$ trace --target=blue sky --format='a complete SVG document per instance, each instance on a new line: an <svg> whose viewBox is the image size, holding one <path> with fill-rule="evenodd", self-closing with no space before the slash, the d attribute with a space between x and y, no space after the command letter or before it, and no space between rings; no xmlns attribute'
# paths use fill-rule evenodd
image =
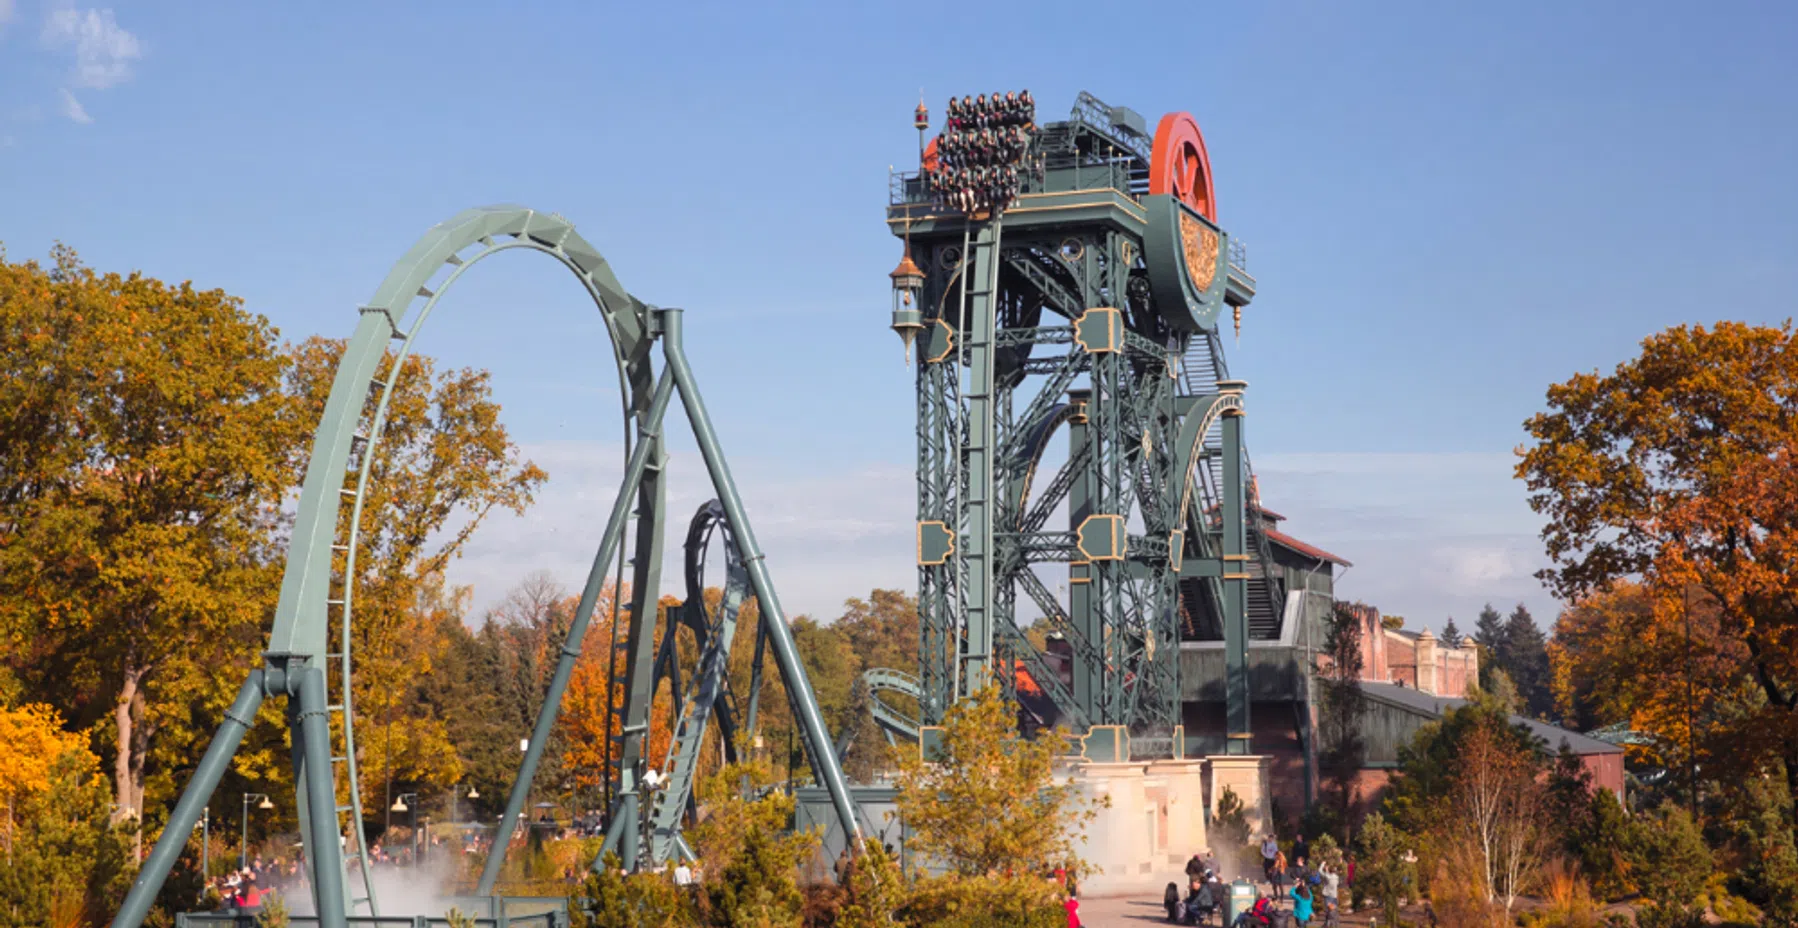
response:
<svg viewBox="0 0 1798 928"><path fill-rule="evenodd" d="M1093 4L793 4L753 12L748 4L119 4L109 7L0 0L0 238L12 258L39 257L63 240L96 265L225 288L293 337L348 334L356 307L424 229L467 206L510 201L568 215L645 300L689 309L689 347L789 609L823 614L875 584L910 587L911 382L887 323L887 278L898 249L881 224L887 168L916 161L910 113L921 88L937 116L947 95L1028 86L1051 117L1084 89L1149 116L1190 109L1208 138L1223 224L1245 243L1260 289L1230 363L1250 384L1249 434L1265 497L1294 533L1356 561L1341 590L1435 628L1451 613L1466 627L1482 602L1527 602L1545 619L1554 606L1530 577L1542 556L1509 456L1549 382L1623 361L1647 333L1680 322L1784 321L1797 291L1798 9L1782 3L1134 4L1103 14ZM434 318L421 348L453 364L491 368L513 432L553 478L529 517L494 521L455 570L486 603L533 568L578 585L618 467L616 401L604 338L574 283L541 259L509 254L469 276ZM682 498L701 498L695 461L678 446Z"/></svg>

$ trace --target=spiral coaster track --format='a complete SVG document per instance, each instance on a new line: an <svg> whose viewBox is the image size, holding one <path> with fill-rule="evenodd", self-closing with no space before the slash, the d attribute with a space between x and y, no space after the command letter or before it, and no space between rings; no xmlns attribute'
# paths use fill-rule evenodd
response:
<svg viewBox="0 0 1798 928"><path fill-rule="evenodd" d="M353 611L360 522L374 454L400 370L418 333L445 291L479 260L516 247L545 253L569 269L586 288L610 334L621 387L629 460L550 685L477 891L491 895L608 573L614 562L633 566L626 640L613 645L627 669L609 704L623 720L616 753L618 772L605 847L636 865L656 864L686 852L678 831L689 810L701 743L715 715L731 759L739 720L724 671L741 607L753 595L760 605L749 706L742 726L753 731L764 650L772 649L818 782L826 787L844 832L859 846L861 836L844 776L682 346L682 314L643 303L622 288L604 258L561 217L511 205L468 210L433 228L399 261L367 305L340 361L305 476L273 629L262 667L251 671L111 925L136 928L144 918L265 698L286 699L302 843L316 910L326 928L344 926L349 915L380 916L363 835L351 696ZM694 518L687 541L687 602L670 613L659 654L655 632L666 505L664 415L677 392L718 496ZM654 693L665 678L680 697L673 743L663 761L667 788L645 790L646 742ZM704 599L704 553L714 534L725 540L727 577L721 602L709 612ZM673 626L690 629L700 656L693 678L682 688ZM630 520L636 520L633 554L626 559L622 541ZM638 839L645 820L652 840Z"/></svg>

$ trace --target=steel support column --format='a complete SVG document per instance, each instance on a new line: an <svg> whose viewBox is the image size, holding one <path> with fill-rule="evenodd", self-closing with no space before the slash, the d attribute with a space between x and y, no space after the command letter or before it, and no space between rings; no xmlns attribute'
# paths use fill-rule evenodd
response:
<svg viewBox="0 0 1798 928"><path fill-rule="evenodd" d="M1242 409L1233 407L1222 412L1223 478L1221 512L1225 614L1223 618L1226 656L1227 754L1253 754L1251 727L1249 675L1247 661L1248 624L1246 610L1248 572L1246 492L1243 462ZM1221 393L1240 396L1247 385L1243 381L1219 382Z"/></svg>
<svg viewBox="0 0 1798 928"><path fill-rule="evenodd" d="M307 665L302 658L287 658L285 680L289 694L289 719L295 751L296 769L302 757L308 774L295 778L306 790L306 801L302 806L311 839L306 849L315 905L321 928L346 928L348 911L345 888L342 834L338 825L335 783L331 775L331 732L327 707L325 669Z"/></svg>
<svg viewBox="0 0 1798 928"><path fill-rule="evenodd" d="M862 849L862 835L847 784L790 629L712 425L684 353L680 310L659 310L668 372L675 378L684 407L714 487L735 536L759 604L761 615L804 735L814 774L829 794L845 833L845 842L859 854Z"/></svg>
<svg viewBox="0 0 1798 928"><path fill-rule="evenodd" d="M1103 640L1103 621L1093 601L1091 585L1093 571L1091 562L1072 556L1068 570L1068 597L1070 626L1088 647L1097 647ZM1067 393L1070 410L1068 421L1069 436L1068 453L1070 461L1093 460L1090 416L1088 408L1092 394L1091 389L1071 389ZM1074 701L1089 719L1100 718L1098 695L1103 684L1101 669L1090 660L1076 659L1072 661L1072 689ZM1080 468L1073 476L1068 489L1068 529L1075 533L1093 512L1093 481L1090 466Z"/></svg>
<svg viewBox="0 0 1798 928"><path fill-rule="evenodd" d="M512 786L500 827L482 871L476 895L490 895L502 867L511 836L524 809L534 775L550 735L590 621L628 519L630 507L650 462L659 454L661 425L675 385L666 371L657 384L646 416L641 421L639 439L630 459L592 565L551 683L540 710L517 778Z"/></svg>

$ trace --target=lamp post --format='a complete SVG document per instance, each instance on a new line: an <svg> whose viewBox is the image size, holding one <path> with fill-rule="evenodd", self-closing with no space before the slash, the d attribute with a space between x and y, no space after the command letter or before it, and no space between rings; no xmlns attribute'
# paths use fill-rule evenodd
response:
<svg viewBox="0 0 1798 928"><path fill-rule="evenodd" d="M209 867L209 821L210 813L209 806L203 808L203 813L201 821L195 827L202 831L202 873L203 885L210 882Z"/></svg>
<svg viewBox="0 0 1798 928"><path fill-rule="evenodd" d="M256 808L264 810L271 810L275 808L268 794L252 793L244 793L242 801L241 832L240 847L240 860L239 869L247 869L247 832L248 814L252 799L259 800Z"/></svg>
<svg viewBox="0 0 1798 928"><path fill-rule="evenodd" d="M417 792L410 792L400 794L389 809L390 812L411 812L410 823L415 833L416 831L417 814L415 808L409 806L406 800L410 798L415 806L418 800ZM413 838L414 843L416 847L416 833Z"/></svg>

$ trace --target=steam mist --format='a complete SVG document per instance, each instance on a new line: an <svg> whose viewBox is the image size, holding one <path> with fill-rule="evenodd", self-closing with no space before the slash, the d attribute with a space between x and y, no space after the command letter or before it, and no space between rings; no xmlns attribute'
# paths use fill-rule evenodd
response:
<svg viewBox="0 0 1798 928"><path fill-rule="evenodd" d="M423 867L378 865L373 872L373 888L382 916L409 916L444 917L452 906L453 887L457 850L446 846L424 863ZM315 911L310 883L304 880L284 899L293 915L314 915ZM354 872L346 874L346 892L360 893L362 879ZM367 914L365 908L356 914Z"/></svg>

